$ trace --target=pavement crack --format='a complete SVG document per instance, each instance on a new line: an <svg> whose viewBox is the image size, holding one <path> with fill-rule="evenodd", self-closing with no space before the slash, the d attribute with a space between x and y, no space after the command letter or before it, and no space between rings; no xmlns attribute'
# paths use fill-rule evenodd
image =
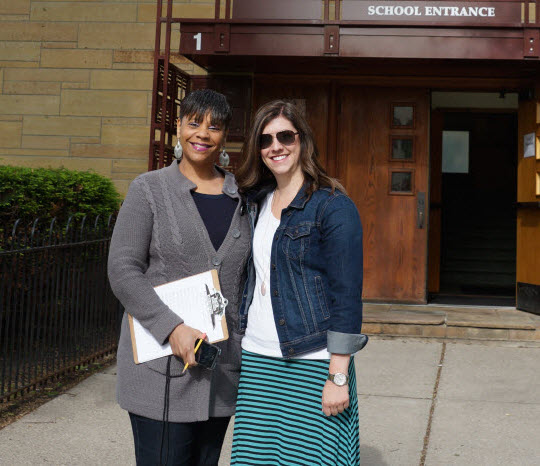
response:
<svg viewBox="0 0 540 466"><path fill-rule="evenodd" d="M361 393L357 393L358 396L370 397L383 398L398 398L402 399L421 400L432 400L432 397L419 397L409 396L394 394L383 394Z"/></svg>
<svg viewBox="0 0 540 466"><path fill-rule="evenodd" d="M24 424L56 424L56 420L52 421L24 421Z"/></svg>
<svg viewBox="0 0 540 466"><path fill-rule="evenodd" d="M444 362L446 350L446 343L443 342L437 374L433 392L428 422L424 439L422 452L419 464L419 466L425 466L426 457L429 444L431 430L434 412L437 399L438 393L439 384Z"/></svg>

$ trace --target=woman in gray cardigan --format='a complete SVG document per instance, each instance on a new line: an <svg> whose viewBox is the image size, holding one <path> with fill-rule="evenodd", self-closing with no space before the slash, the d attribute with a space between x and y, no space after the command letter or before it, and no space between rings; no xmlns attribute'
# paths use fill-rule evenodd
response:
<svg viewBox="0 0 540 466"><path fill-rule="evenodd" d="M159 359L140 364L134 363L128 319L124 313L118 352L118 372L117 395L119 404L129 412L133 430L137 465L217 465L222 443L230 417L234 414L241 357L238 311L251 243L249 221L243 210L234 177L215 165L216 158L222 150L231 116L231 110L224 96L211 90L201 90L190 93L182 102L180 133L181 157L168 167L141 175L133 181L118 216L111 243L108 267L109 278L113 290L129 314L136 318L162 344L170 342L174 357ZM218 344L222 351L216 370L210 371L196 366L193 348L201 332L184 324L182 319L164 304L154 290L155 286L203 272L217 268L223 296L229 301L226 311L229 339ZM191 366L184 376L180 376L185 361Z"/></svg>

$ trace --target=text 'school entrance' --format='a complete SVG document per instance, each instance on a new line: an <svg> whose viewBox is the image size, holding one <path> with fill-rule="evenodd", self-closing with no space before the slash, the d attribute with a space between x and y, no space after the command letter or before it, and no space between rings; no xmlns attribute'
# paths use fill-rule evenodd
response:
<svg viewBox="0 0 540 466"><path fill-rule="evenodd" d="M337 86L311 79L296 83L289 79L281 83L275 79L255 79L253 109L274 98L292 98L303 109L315 135L322 157L322 161L330 173L342 181L361 214L364 234L364 299L384 301L426 302L427 257L428 197L428 137L430 100L428 90L368 87L357 85Z"/></svg>

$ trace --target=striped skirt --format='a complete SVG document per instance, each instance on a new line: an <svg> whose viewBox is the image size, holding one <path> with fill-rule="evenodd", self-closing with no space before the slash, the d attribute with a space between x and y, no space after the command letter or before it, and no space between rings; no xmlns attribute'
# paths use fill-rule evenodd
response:
<svg viewBox="0 0 540 466"><path fill-rule="evenodd" d="M242 368L237 403L231 461L231 465L241 466L256 465L293 466L356 466L360 464L358 406L353 358L349 366L349 383L350 407L339 415L327 417L322 412L322 391L327 378L329 360L285 360L242 351Z"/></svg>

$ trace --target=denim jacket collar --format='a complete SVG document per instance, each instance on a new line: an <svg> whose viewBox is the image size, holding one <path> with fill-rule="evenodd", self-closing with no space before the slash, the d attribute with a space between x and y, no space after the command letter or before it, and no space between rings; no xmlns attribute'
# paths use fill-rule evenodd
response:
<svg viewBox="0 0 540 466"><path fill-rule="evenodd" d="M300 209L304 209L305 206L309 199L309 197L306 192L309 185L308 181L304 183L297 194L293 200L288 206L293 208Z"/></svg>

